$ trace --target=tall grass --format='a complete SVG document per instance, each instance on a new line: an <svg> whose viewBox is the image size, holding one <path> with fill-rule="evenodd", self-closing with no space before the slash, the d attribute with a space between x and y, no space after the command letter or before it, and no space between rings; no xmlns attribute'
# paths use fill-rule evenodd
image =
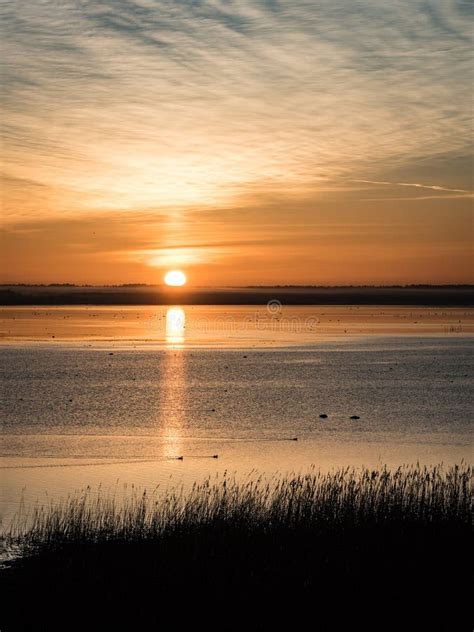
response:
<svg viewBox="0 0 474 632"><path fill-rule="evenodd" d="M30 513L20 512L4 535L5 542L29 549L66 543L155 540L170 535L204 531L208 529L226 531L266 532L310 530L315 532L335 528L387 525L468 525L470 520L472 489L472 467L462 464L446 468L439 465L434 467L406 466L393 470L384 467L378 470L346 468L327 473L314 470L304 475L267 477L256 474L242 483L226 474L219 479L209 479L188 489L172 489L162 493L132 492L124 497L96 492L89 488L62 501L45 506L36 506Z"/></svg>
<svg viewBox="0 0 474 632"><path fill-rule="evenodd" d="M20 513L4 537L5 542L24 554L0 571L0 591L3 596L1 629L10 632L20 630L189 630L200 624L207 630L240 630L309 629L334 631L352 629L472 630L469 606L469 568L466 560L471 540L471 468L464 464L447 468L418 466L373 470L342 469L327 474L314 470L305 475L266 477L254 473L245 482L226 475L191 487L151 493L134 490L125 496L87 489L64 500ZM387 613L380 620L377 607Z"/></svg>

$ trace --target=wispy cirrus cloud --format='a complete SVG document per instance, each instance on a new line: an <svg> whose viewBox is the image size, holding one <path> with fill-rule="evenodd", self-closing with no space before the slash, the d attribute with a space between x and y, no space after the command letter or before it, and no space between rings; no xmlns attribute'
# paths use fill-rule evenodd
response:
<svg viewBox="0 0 474 632"><path fill-rule="evenodd" d="M369 171L384 164L394 166L414 157L465 151L468 143L470 54L467 3L436 0L359 1L293 0L268 2L259 0L185 2L173 0L68 0L59 4L50 0L40 3L13 3L3 8L3 49L6 60L6 155L9 175L68 191L86 209L149 207L155 205L199 206L231 199L235 190L262 180L277 187L312 184ZM58 212L66 212L60 197L55 204Z"/></svg>

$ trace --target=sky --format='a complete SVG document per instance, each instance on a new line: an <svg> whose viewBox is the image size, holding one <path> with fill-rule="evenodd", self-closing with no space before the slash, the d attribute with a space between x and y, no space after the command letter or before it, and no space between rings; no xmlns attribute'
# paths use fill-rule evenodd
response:
<svg viewBox="0 0 474 632"><path fill-rule="evenodd" d="M3 109L1 283L161 283L165 271L176 268L185 271L191 284L201 286L299 284L473 283L472 128L472 4L465 0L209 0L17 0L2 4Z"/></svg>

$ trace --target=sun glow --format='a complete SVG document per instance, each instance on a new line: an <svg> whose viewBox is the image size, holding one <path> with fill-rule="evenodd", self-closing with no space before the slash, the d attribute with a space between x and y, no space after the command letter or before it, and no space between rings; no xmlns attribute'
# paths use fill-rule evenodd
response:
<svg viewBox="0 0 474 632"><path fill-rule="evenodd" d="M168 272L167 272L164 278L165 284L169 286L181 286L185 285L187 280L185 275L182 271L178 270L173 270Z"/></svg>

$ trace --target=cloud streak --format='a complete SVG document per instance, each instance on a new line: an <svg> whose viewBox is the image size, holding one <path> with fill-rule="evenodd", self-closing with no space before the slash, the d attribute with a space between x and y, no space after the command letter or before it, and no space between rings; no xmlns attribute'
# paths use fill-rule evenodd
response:
<svg viewBox="0 0 474 632"><path fill-rule="evenodd" d="M451 188L437 185L416 183L395 182L381 181L367 180L359 179L353 181L357 183L362 183L376 185L386 185L394 187L411 187L424 189L428 189L436 191L452 193L458 193L471 194L474 192L467 190L463 189Z"/></svg>

